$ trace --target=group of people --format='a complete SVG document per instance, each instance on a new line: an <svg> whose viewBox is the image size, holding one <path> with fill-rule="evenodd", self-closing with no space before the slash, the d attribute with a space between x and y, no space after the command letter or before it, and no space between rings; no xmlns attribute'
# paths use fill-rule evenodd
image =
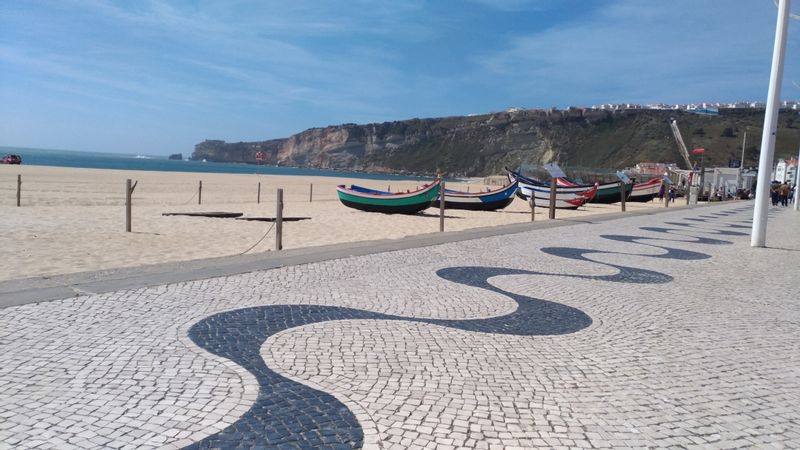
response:
<svg viewBox="0 0 800 450"><path fill-rule="evenodd" d="M773 206L778 206L779 203L782 206L788 206L789 202L793 200L793 197L797 186L791 186L786 182L782 183L775 183L771 185L770 190L771 201Z"/></svg>
<svg viewBox="0 0 800 450"><path fill-rule="evenodd" d="M677 194L677 190L675 186L671 185L667 188L665 184L662 182L658 195L659 200L663 200L666 194L669 202L674 202Z"/></svg>

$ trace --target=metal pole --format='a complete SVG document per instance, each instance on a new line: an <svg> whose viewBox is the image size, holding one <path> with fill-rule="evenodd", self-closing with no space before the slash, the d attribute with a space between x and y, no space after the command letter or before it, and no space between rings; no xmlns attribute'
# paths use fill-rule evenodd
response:
<svg viewBox="0 0 800 450"><path fill-rule="evenodd" d="M127 178L126 183L126 232L131 232L132 227L131 223L132 207L131 205L132 201L132 188L131 186L132 180Z"/></svg>
<svg viewBox="0 0 800 450"><path fill-rule="evenodd" d="M16 206L20 208L21 202L21 185L22 183L21 174L18 174L17 181L16 202Z"/></svg>
<svg viewBox="0 0 800 450"><path fill-rule="evenodd" d="M742 155L740 160L739 169L737 176L737 184L736 189L743 189L743 180L742 175L744 156L746 144L747 132L745 129L742 146Z"/></svg>
<svg viewBox="0 0 800 450"><path fill-rule="evenodd" d="M774 154L774 149L781 84L783 77L784 59L787 36L787 27L791 0L779 0L778 14L771 72L764 125L762 132L761 155L760 155L751 240L751 247L765 247L769 193L769 181Z"/></svg>
<svg viewBox="0 0 800 450"><path fill-rule="evenodd" d="M700 186L698 194L698 200L702 195L705 189L705 183L704 176L705 178L704 156L705 150L701 156L699 180L699 184ZM706 201L708 202L711 199L709 194Z"/></svg>
<svg viewBox="0 0 800 450"><path fill-rule="evenodd" d="M444 224L445 202L445 184L444 180L441 180L440 185L440 205L439 203L440 211L440 232L444 232Z"/></svg>
<svg viewBox="0 0 800 450"><path fill-rule="evenodd" d="M259 181L258 185L257 196L257 204L260 204L261 185L261 184Z"/></svg>
<svg viewBox="0 0 800 450"><path fill-rule="evenodd" d="M798 211L800 203L797 197L800 197L800 193L798 191L798 184L800 184L800 151L799 149L798 157L798 161L796 166L796 170L794 188L794 203L793 207L794 211Z"/></svg>
<svg viewBox="0 0 800 450"><path fill-rule="evenodd" d="M549 210L549 216L550 220L555 219L555 215L556 191L557 182L555 177L553 177L551 183L550 197ZM536 195L533 190L531 195Z"/></svg>
<svg viewBox="0 0 800 450"><path fill-rule="evenodd" d="M198 194L198 205L202 204L201 203L202 195L202 180L199 181Z"/></svg>
<svg viewBox="0 0 800 450"><path fill-rule="evenodd" d="M309 202L312 202L313 200L313 184L314 183L310 184L309 198Z"/></svg>
<svg viewBox="0 0 800 450"><path fill-rule="evenodd" d="M277 189L276 214L276 238L275 247L276 251L278 250L282 250L282 233L283 211L283 188Z"/></svg>

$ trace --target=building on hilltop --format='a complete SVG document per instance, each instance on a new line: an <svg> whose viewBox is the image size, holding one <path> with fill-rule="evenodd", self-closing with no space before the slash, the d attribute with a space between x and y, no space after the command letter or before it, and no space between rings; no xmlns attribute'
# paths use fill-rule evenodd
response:
<svg viewBox="0 0 800 450"><path fill-rule="evenodd" d="M682 110L695 111L699 110L732 109L765 109L766 103L755 101L737 101L735 102L703 102L683 104L675 104L671 105L662 103L647 104L645 105L629 103L614 104L609 103L594 105L586 109L606 111L613 111L634 109L663 110ZM781 101L781 109L800 110L800 101L790 100Z"/></svg>
<svg viewBox="0 0 800 450"><path fill-rule="evenodd" d="M797 177L798 163L798 159L788 159L790 160L779 159L775 167L774 172L773 180L776 180L780 182L788 182L791 184L795 184Z"/></svg>
<svg viewBox="0 0 800 450"><path fill-rule="evenodd" d="M636 164L631 172L650 177L662 176L678 168L676 164L672 163L643 162L642 162Z"/></svg>

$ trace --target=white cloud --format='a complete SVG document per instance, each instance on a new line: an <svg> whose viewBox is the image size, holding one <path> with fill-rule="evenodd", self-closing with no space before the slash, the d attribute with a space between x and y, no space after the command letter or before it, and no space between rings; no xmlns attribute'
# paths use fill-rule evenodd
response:
<svg viewBox="0 0 800 450"><path fill-rule="evenodd" d="M537 97L562 98L569 102L618 101L699 101L711 96L728 96L732 100L754 92L740 87L749 83L761 86L761 76L769 67L774 27L770 28L770 18L776 15L770 3L673 1L645 3L633 0L612 2L597 14L534 34L515 37L502 51L477 58L477 62L489 73L510 78L519 93L527 93L534 103ZM558 86L558 96L550 92Z"/></svg>

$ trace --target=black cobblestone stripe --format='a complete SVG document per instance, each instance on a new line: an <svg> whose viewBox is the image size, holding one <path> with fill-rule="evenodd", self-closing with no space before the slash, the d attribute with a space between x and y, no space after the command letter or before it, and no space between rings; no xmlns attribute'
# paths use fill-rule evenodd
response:
<svg viewBox="0 0 800 450"><path fill-rule="evenodd" d="M680 242L687 242L708 245L728 245L733 243L730 241L710 238L686 235L679 233L680 230L670 228L658 227L641 227L640 229L646 231L670 234L687 239ZM703 230L702 233L707 233L714 234L716 230Z"/></svg>
<svg viewBox="0 0 800 450"><path fill-rule="evenodd" d="M537 274L531 271L488 267L454 267L439 270L437 274L447 280L493 291L509 296L517 302L518 308L512 313L501 317L467 320L442 320L395 316L341 307L304 305L274 305L242 309L216 314L197 323L190 329L189 336L196 344L212 353L231 360L254 375L259 385L259 394L254 405L241 419L224 430L186 448L205 448L246 449L257 448L259 443L265 443L270 448L356 448L363 442L363 433L355 417L342 403L330 395L285 378L267 367L260 354L261 346L271 335L290 328L332 320L401 320L431 324L475 332L521 335L551 335L572 333L592 324L591 318L580 310L561 304L519 295L496 288L487 281L491 277L504 275Z"/></svg>
<svg viewBox="0 0 800 450"><path fill-rule="evenodd" d="M272 305L248 308L219 313L204 319L190 328L189 337L199 346L214 354L230 360L253 374L259 384L259 393L253 406L236 422L220 432L192 445L187 449L216 448L224 449L295 448L360 448L363 443L363 432L356 418L348 408L333 396L288 379L267 367L260 353L263 343L274 334L295 327L332 320L399 320L429 324L476 332L518 335L556 335L576 332L589 326L593 320L581 310L566 305L525 296L502 290L488 282L491 277L507 275L555 275L627 283L665 283L673 280L669 275L645 269L594 261L585 256L589 254L629 254L599 250L562 247L541 248L544 253L566 258L606 265L618 269L618 274L596 276L572 274L555 274L497 267L451 267L438 270L437 275L446 280L484 289L510 297L518 304L518 308L508 315L483 319L459 320L425 319L384 314L342 307L311 305ZM603 235L605 239L655 247L665 251L657 255L638 255L687 260L709 258L706 254L655 244L651 241L665 242L671 239L621 235ZM715 245L731 243L721 240L680 234L681 242ZM644 227L643 230L667 233L676 231L670 228Z"/></svg>
<svg viewBox="0 0 800 450"><path fill-rule="evenodd" d="M677 226L696 229L698 231L715 234L721 235L734 236L741 236L749 234L744 232L720 229L714 230L710 230L691 223L673 222L664 222L665 225ZM730 224L717 224L729 228L750 228L749 226Z"/></svg>

